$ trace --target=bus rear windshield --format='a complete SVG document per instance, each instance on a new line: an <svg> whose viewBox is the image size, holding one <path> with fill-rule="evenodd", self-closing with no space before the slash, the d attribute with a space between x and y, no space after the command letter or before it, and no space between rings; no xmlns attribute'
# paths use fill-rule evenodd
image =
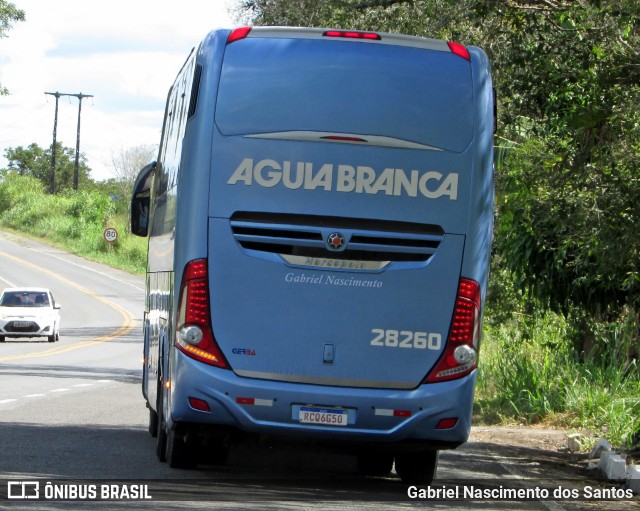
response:
<svg viewBox="0 0 640 511"><path fill-rule="evenodd" d="M446 52L390 45L325 40L250 38L228 45L223 63L216 110L216 123L222 134L228 136L293 131L325 132L385 136L456 152L463 152L471 141L473 130L471 67L469 62Z"/></svg>

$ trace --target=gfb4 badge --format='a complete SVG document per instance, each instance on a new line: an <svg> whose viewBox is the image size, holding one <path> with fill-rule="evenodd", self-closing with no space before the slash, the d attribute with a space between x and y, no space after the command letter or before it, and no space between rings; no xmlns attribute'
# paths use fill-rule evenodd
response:
<svg viewBox="0 0 640 511"><path fill-rule="evenodd" d="M330 250L335 251L339 251L345 246L346 242L345 238L342 234L338 232L334 232L329 235L327 239L327 245Z"/></svg>

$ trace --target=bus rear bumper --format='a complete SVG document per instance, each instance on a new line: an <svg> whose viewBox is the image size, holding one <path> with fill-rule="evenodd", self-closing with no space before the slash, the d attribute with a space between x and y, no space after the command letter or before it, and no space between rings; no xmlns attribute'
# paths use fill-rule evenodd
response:
<svg viewBox="0 0 640 511"><path fill-rule="evenodd" d="M476 371L461 379L441 383L421 385L411 390L397 390L309 385L239 377L231 371L208 366L178 353L171 385L169 428L176 424L191 424L201 429L229 429L246 433L306 440L330 439L334 441L359 444L378 443L402 444L414 448L454 448L466 441L470 432ZM312 424L301 422L301 413L304 409L318 412L346 414L343 425ZM206 402L205 411L193 406L194 398L201 409Z"/></svg>

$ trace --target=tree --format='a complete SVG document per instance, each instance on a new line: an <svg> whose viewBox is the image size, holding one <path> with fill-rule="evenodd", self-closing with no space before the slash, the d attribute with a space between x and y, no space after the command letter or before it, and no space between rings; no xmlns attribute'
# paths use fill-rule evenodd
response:
<svg viewBox="0 0 640 511"><path fill-rule="evenodd" d="M158 145L143 145L145 144L121 149L117 153L113 152L111 156L111 166L113 167L116 177L109 187L111 193L126 199L127 206L130 199L133 186L140 171L145 165L156 159L158 150Z"/></svg>
<svg viewBox="0 0 640 511"><path fill-rule="evenodd" d="M50 178L49 174L51 166L51 147L44 149L34 143L25 148L21 146L14 148L8 148L5 152L5 157L8 161L6 172L14 172L19 174L32 176L40 180L48 187ZM57 191L72 190L75 161L75 149L64 147L60 143L56 143L56 161L55 178ZM81 153L79 163L79 188L86 187L91 183L90 172L85 155Z"/></svg>
<svg viewBox="0 0 640 511"><path fill-rule="evenodd" d="M635 234L640 216L638 171L640 154L640 98L639 33L640 5L625 1L600 2L583 0L574 2L516 2L501 10L503 14L490 33L505 42L492 48L502 106L501 143L508 148L503 167L498 176L501 195L497 248L521 285L551 308L565 312L574 307L602 319L614 320L626 306L637 312L640 308L640 242Z"/></svg>
<svg viewBox="0 0 640 511"><path fill-rule="evenodd" d="M7 37L7 33L10 29L12 25L12 22L25 20L25 15L24 11L17 9L15 5L4 0L0 0L0 38ZM8 95L8 90L0 85L0 95Z"/></svg>
<svg viewBox="0 0 640 511"><path fill-rule="evenodd" d="M121 149L117 152L113 152L111 156L111 163L116 175L116 180L132 185L137 177L139 172L144 166L152 161L157 157L158 145L143 145L145 144Z"/></svg>

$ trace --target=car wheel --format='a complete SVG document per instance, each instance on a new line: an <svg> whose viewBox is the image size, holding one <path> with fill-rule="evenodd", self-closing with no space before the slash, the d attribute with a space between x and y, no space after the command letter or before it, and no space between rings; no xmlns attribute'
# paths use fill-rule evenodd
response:
<svg viewBox="0 0 640 511"><path fill-rule="evenodd" d="M56 341L56 335L55 334L47 336L48 340L48 342L50 342L51 343Z"/></svg>
<svg viewBox="0 0 640 511"><path fill-rule="evenodd" d="M364 476L377 477L383 477L388 475L391 473L394 459L392 454L372 452L373 453L359 453L357 456L357 467L359 472Z"/></svg>
<svg viewBox="0 0 640 511"><path fill-rule="evenodd" d="M426 485L431 484L436 474L438 459L438 450L430 451L402 453L397 454L395 460L395 468L396 472L401 479L403 483L411 485Z"/></svg>
<svg viewBox="0 0 640 511"><path fill-rule="evenodd" d="M5 342L5 337L4 335L0 335L0 342Z"/></svg>

